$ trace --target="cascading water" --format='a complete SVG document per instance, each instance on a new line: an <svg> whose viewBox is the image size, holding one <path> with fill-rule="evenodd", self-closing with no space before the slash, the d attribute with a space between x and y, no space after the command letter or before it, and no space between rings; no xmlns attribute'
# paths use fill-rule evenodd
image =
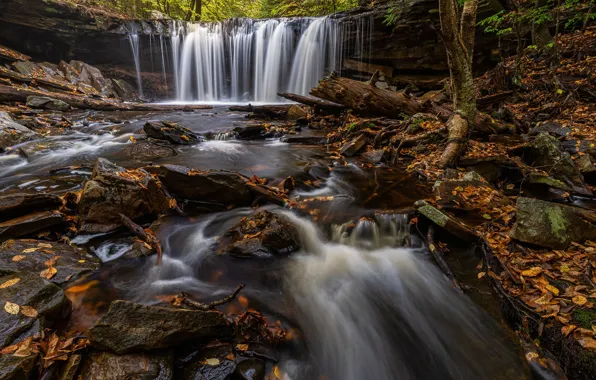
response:
<svg viewBox="0 0 596 380"><path fill-rule="evenodd" d="M136 32L131 32L128 36L133 57L137 76L138 93L141 98L143 97L143 90L141 74L140 51L140 46L139 37Z"/></svg>

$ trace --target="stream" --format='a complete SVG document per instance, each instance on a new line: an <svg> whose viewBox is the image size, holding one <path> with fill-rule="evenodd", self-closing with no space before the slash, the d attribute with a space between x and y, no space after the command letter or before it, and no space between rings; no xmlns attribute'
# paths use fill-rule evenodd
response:
<svg viewBox="0 0 596 380"><path fill-rule="evenodd" d="M100 156L128 168L156 164L175 164L203 170L222 169L268 178L275 184L289 176L313 183L310 187L297 187L291 198L312 200L313 218L278 207L266 206L268 210L287 220L298 229L303 250L287 258L239 259L217 254L218 237L254 210L246 208L194 216L172 216L160 219L153 227L163 246L163 265L155 266L155 258L130 258L125 256L133 241L119 233L101 236L77 236L71 243L90 248L104 263L100 271L90 277L100 283L76 300L73 322L79 328L89 327L106 310L111 300L126 299L149 304L156 303L164 296L185 292L203 302L223 298L241 283L247 284L242 294L246 302L235 301L226 308L252 307L270 319L298 332L289 345L273 353L283 379L359 380L364 379L507 379L523 377L525 365L516 345L500 323L494 300L484 296L479 304L457 292L431 260L424 242L410 224L404 209L429 191L414 178L400 170L337 160L322 146L283 144L278 138L256 141L231 140L227 132L250 122L243 116L218 105L210 111L157 114L125 113L75 113L67 116L77 121L69 133L23 144L0 158L0 189L3 193L48 192L59 194L78 190L89 177L95 160ZM211 132L211 139L194 146L175 147L176 154L155 159L121 154L122 149L139 140L138 132L149 119L174 121L200 134ZM301 135L322 135L317 131L304 130Z"/></svg>

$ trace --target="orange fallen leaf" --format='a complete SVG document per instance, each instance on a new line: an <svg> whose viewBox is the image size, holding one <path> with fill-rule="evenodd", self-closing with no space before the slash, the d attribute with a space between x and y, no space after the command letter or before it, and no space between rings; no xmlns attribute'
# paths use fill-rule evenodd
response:
<svg viewBox="0 0 596 380"><path fill-rule="evenodd" d="M521 275L527 277L534 277L538 275L543 271L541 267L532 267L531 269L525 270L521 272Z"/></svg>
<svg viewBox="0 0 596 380"><path fill-rule="evenodd" d="M20 308L20 312L24 315L31 318L36 318L38 315L38 313L36 309L32 307L28 306L21 306Z"/></svg>
<svg viewBox="0 0 596 380"><path fill-rule="evenodd" d="M579 306L582 306L586 304L587 302L587 301L586 297L579 295L572 298L573 303Z"/></svg>
<svg viewBox="0 0 596 380"><path fill-rule="evenodd" d="M21 255L17 255L12 258L13 263L14 262L18 262L24 259L27 256Z"/></svg>
<svg viewBox="0 0 596 380"><path fill-rule="evenodd" d="M563 326L561 329L562 335L566 337L578 326L572 325L566 325L568 326Z"/></svg>
<svg viewBox="0 0 596 380"><path fill-rule="evenodd" d="M45 270L41 272L40 273L40 277L43 277L47 279L51 279L57 273L57 269L53 267L50 267Z"/></svg>
<svg viewBox="0 0 596 380"><path fill-rule="evenodd" d="M0 289L2 289L7 288L16 284L20 281L20 278L14 278L9 280L8 280L0 284Z"/></svg>

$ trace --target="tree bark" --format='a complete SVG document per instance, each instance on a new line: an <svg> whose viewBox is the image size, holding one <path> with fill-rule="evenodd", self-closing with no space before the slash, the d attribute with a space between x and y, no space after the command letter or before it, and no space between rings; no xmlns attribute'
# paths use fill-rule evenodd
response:
<svg viewBox="0 0 596 380"><path fill-rule="evenodd" d="M202 0L195 0L195 21L200 21L201 17L202 9Z"/></svg>
<svg viewBox="0 0 596 380"><path fill-rule="evenodd" d="M325 100L312 97L306 96L290 93L278 93L277 95L286 99L293 101L326 111L338 113L346 109L344 105Z"/></svg>
<svg viewBox="0 0 596 380"><path fill-rule="evenodd" d="M187 13L186 17L186 21L191 21L194 8L195 8L195 4L196 0L191 0L190 4L189 5L189 10Z"/></svg>

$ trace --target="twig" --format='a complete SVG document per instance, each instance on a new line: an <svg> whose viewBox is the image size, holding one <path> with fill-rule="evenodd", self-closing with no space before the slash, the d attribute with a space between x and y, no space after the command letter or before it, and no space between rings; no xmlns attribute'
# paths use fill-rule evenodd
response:
<svg viewBox="0 0 596 380"><path fill-rule="evenodd" d="M212 302L208 304L205 304L189 299L189 295L183 292L179 294L182 299L181 303L194 309L199 310L206 311L214 309L218 306L228 303L234 300L239 293L245 286L244 284L240 284L233 293L226 297L220 300Z"/></svg>
<svg viewBox="0 0 596 380"><path fill-rule="evenodd" d="M152 231L148 229L144 229L123 214L119 214L121 222L125 226L135 235L151 246L153 250L157 253L157 259L156 264L161 266L162 260L162 248L158 238L154 235Z"/></svg>
<svg viewBox="0 0 596 380"><path fill-rule="evenodd" d="M264 354L258 353L259 352L244 350L246 351L235 349L236 354L240 356L246 357L255 358L266 360L276 363L278 362L278 360L274 358L268 356Z"/></svg>
<svg viewBox="0 0 596 380"><path fill-rule="evenodd" d="M442 251L435 243L434 238L435 233L433 225L430 225L427 232L427 240L429 249L433 257L444 274L452 281L454 285L459 291L463 293L463 289L455 277L455 276L444 259Z"/></svg>

